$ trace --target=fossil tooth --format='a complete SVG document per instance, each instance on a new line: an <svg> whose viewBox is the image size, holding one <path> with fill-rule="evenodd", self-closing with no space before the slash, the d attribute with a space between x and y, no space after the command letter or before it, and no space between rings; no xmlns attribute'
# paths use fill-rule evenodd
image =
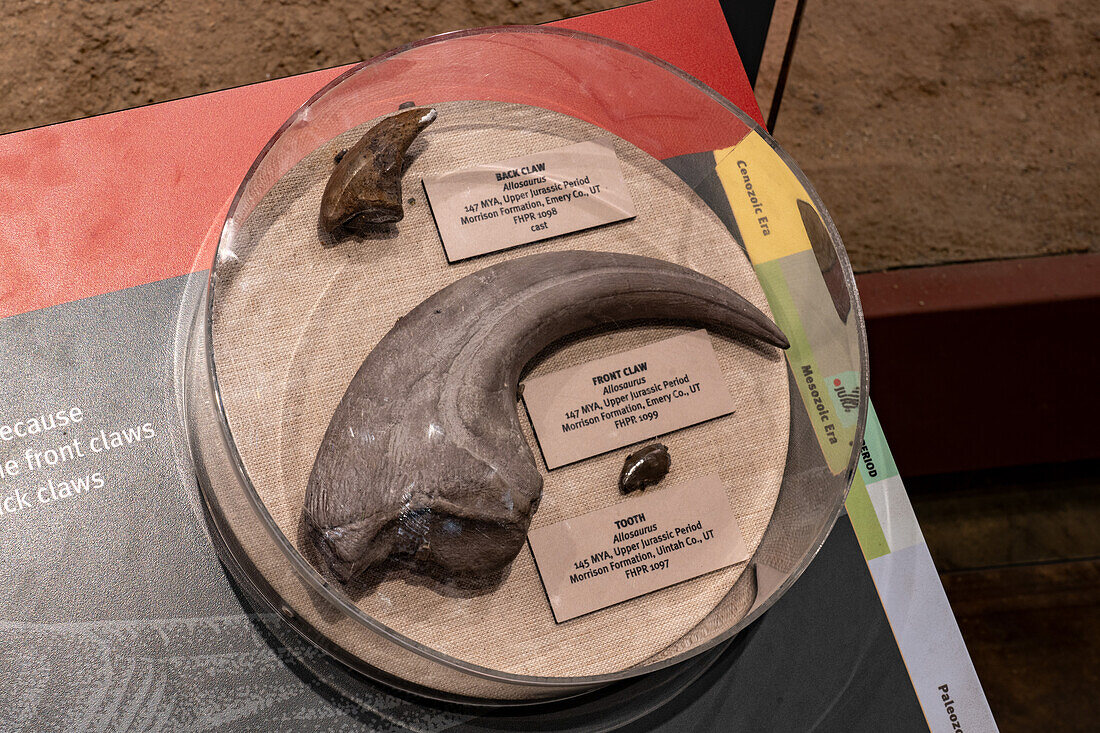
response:
<svg viewBox="0 0 1100 733"><path fill-rule="evenodd" d="M797 204L805 230L835 309L842 322L847 323L851 307L850 298L832 240L819 214L809 202L798 199Z"/></svg>
<svg viewBox="0 0 1100 733"><path fill-rule="evenodd" d="M659 483L667 474L671 467L671 460L667 446L659 443L655 443L643 447L626 457L619 479L619 489L624 495Z"/></svg>
<svg viewBox="0 0 1100 733"><path fill-rule="evenodd" d="M325 566L344 582L393 555L407 557L455 576L484 576L504 569L520 550L541 496L542 479L517 417L515 398L520 375L527 361L558 339L584 329L647 319L690 321L721 331L735 331L785 349L788 339L764 314L731 289L688 268L648 257L600 252L564 251L525 256L484 268L438 291L403 317L375 346L352 379L322 440L308 484L304 511L305 527Z"/></svg>
<svg viewBox="0 0 1100 733"><path fill-rule="evenodd" d="M369 129L354 146L338 156L339 160L327 183L321 200L320 221L322 228L331 235L338 227L357 228L361 225L398 222L405 216L402 205L401 180L406 152L416 135L437 118L436 109L407 109L386 118Z"/></svg>

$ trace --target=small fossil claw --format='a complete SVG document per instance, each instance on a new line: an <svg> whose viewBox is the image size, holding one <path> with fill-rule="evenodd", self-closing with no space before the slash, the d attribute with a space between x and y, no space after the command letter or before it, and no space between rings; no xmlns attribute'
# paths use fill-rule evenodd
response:
<svg viewBox="0 0 1100 733"><path fill-rule="evenodd" d="M528 361L556 340L585 329L651 319L694 322L721 331L736 331L781 348L789 346L785 335L762 312L726 286L691 269L653 258L618 253L563 251L518 257L472 273L429 297L400 320L371 351L348 386L320 445L307 487L304 516L306 530L327 568L345 582L391 556L405 557L455 576L487 576L505 569L524 544L529 524L541 498L542 478L517 416L515 399L522 370Z"/></svg>
<svg viewBox="0 0 1100 733"><path fill-rule="evenodd" d="M355 229L362 225L390 223L400 221L404 215L402 204L401 179L407 150L416 136L437 117L436 109L406 109L384 119L369 129L355 145L338 156L337 164L327 183L321 200L320 221L322 228L331 235L340 227Z"/></svg>

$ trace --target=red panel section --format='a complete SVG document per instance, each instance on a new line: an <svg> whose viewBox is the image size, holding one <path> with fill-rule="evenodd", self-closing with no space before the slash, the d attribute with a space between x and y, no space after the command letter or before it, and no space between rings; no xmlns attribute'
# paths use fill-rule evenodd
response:
<svg viewBox="0 0 1100 733"><path fill-rule="evenodd" d="M2 136L0 148L0 317L171 277L207 266L227 206L249 166L274 132L311 95L348 66ZM611 37L646 50L678 66L724 94L759 119L759 113L717 1L657 0L564 21L562 25ZM700 149L703 142L673 138L662 154L673 155Z"/></svg>
<svg viewBox="0 0 1100 733"><path fill-rule="evenodd" d="M561 21L554 24L620 41L646 51L671 63L714 89L749 114L763 127L764 122L751 86L740 62L740 57L718 0L687 2L683 0L653 0L647 2Z"/></svg>

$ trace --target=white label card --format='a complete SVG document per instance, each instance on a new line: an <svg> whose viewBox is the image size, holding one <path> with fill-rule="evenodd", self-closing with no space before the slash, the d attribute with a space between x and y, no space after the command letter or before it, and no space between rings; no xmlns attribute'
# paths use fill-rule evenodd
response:
<svg viewBox="0 0 1100 733"><path fill-rule="evenodd" d="M423 182L448 261L453 262L613 222L634 218L635 210L612 143L604 140L594 140L443 174L424 177Z"/></svg>
<svg viewBox="0 0 1100 733"><path fill-rule="evenodd" d="M527 537L556 620L559 623L748 559L748 552L720 478L713 474L677 486L651 491L609 507L530 531Z"/></svg>
<svg viewBox="0 0 1100 733"><path fill-rule="evenodd" d="M522 395L548 470L734 412L734 406L707 331L699 330L546 375L524 381Z"/></svg>

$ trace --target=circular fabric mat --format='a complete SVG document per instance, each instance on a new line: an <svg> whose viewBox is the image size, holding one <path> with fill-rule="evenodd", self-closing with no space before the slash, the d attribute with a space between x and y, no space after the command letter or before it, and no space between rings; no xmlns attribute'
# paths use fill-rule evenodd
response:
<svg viewBox="0 0 1100 733"><path fill-rule="evenodd" d="M503 260L546 251L576 249L629 252L677 262L723 282L771 315L752 267L738 244L705 203L664 165L628 143L582 121L539 108L488 102L458 102L438 105L439 119L416 139L404 177L405 219L377 237L350 236L338 242L326 241L318 226L319 201L337 151L348 147L373 124L367 122L320 147L289 171L239 227L231 252L220 252L216 275L213 348L223 405L246 471L280 530L296 545L307 479L324 431L351 378L367 354L398 319L435 291L466 275ZM530 553L525 546L498 587L478 591L446 586L400 569L391 569L380 584L355 599L359 608L393 630L422 645L467 662L508 673L556 677L614 673L660 655L711 612L746 568L743 563L556 625ZM420 183L420 177L593 139L612 139L637 211L635 219L448 265ZM783 474L788 441L789 403L786 366L781 353L711 334L711 339L737 407L734 414L663 436L673 458L673 470L655 491L713 473L720 474L751 555L769 522ZM629 447L548 472L538 458L545 479L543 500L531 526L542 526L623 501L615 482ZM542 374L689 331L688 326L637 327L573 340L543 358L530 373ZM346 619L333 617L333 639L356 654L357 633ZM535 446L527 415L517 406L530 446ZM748 610L749 598L741 609L731 609L730 625Z"/></svg>

